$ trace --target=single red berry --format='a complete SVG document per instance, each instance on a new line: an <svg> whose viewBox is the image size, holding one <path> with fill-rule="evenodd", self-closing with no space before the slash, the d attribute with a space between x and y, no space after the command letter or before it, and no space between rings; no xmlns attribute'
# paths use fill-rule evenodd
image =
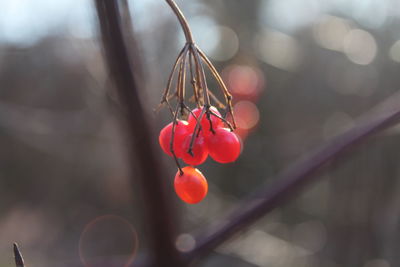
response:
<svg viewBox="0 0 400 267"><path fill-rule="evenodd" d="M207 137L207 141L209 153L212 158L216 161L220 163L229 163L235 161L238 157L241 151L241 145L239 140L235 133L231 132L228 128L218 128L215 130L215 134L212 134Z"/></svg>
<svg viewBox="0 0 400 267"><path fill-rule="evenodd" d="M184 140L186 136L190 133L190 129L187 121L179 120L178 120L176 126L175 124L174 144L173 146L174 152L177 157L181 157L180 153L181 149L177 149L181 147ZM172 136L172 133L173 123L171 122L160 131L159 139L159 143L164 152L172 157L172 153L170 149L170 144Z"/></svg>
<svg viewBox="0 0 400 267"><path fill-rule="evenodd" d="M175 190L178 196L185 202L191 204L195 204L199 202L206 196L208 189L208 185L207 181L201 172L197 169L188 165L181 170L184 172L181 176L179 169L175 177L174 184Z"/></svg>
<svg viewBox="0 0 400 267"><path fill-rule="evenodd" d="M207 159L208 155L208 147L204 136L201 133L200 135L195 137L193 145L191 150L193 155L190 154L189 151L191 141L193 134L193 133L186 136L183 142L179 152L183 161L187 164L190 165L199 165L201 164Z"/></svg>
<svg viewBox="0 0 400 267"><path fill-rule="evenodd" d="M189 126L190 125L193 130L197 122L196 118L199 118L204 107L200 107L202 108L197 108L192 111L193 113L196 117L194 117L191 112L188 119ZM205 136L209 135L211 133L210 128L210 122L207 117L207 115L205 112L200 121L201 127L202 127L202 131ZM210 119L212 123L212 126L213 130L223 126L223 124L222 120L215 116L211 114L210 115ZM211 111L219 116L222 116L219 112L216 107L212 106L211 105L210 110Z"/></svg>

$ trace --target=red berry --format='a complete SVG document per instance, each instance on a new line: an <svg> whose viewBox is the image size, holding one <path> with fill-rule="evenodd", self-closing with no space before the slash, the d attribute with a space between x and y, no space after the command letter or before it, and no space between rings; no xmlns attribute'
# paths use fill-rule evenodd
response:
<svg viewBox="0 0 400 267"><path fill-rule="evenodd" d="M235 133L231 132L229 129L223 128L215 128L215 134L210 134L207 138L208 147L210 156L216 161L220 163L227 163L235 161L238 157L240 153L241 149L240 141L239 140Z"/></svg>
<svg viewBox="0 0 400 267"><path fill-rule="evenodd" d="M199 165L201 164L207 159L208 155L208 149L206 141L203 135L201 133L199 136L195 137L192 149L193 156L190 154L188 152L193 134L194 133L187 135L182 144L181 149L179 152L183 161L187 164L190 165Z"/></svg>
<svg viewBox="0 0 400 267"><path fill-rule="evenodd" d="M199 202L206 196L208 189L208 185L207 181L201 172L197 169L190 166L187 166L182 169L184 173L181 176L179 170L175 177L174 184L175 190L178 196L185 202L191 204L195 204Z"/></svg>
<svg viewBox="0 0 400 267"><path fill-rule="evenodd" d="M188 119L189 126L193 128L195 127L197 122L196 118L199 118L204 107L200 107L202 108L197 108L192 111L193 113L196 117L194 117L191 112ZM210 128L210 122L207 118L207 114L205 112L202 117L200 122L202 129L203 134L206 136L210 134L211 133ZM214 130L218 128L223 126L223 124L222 120L215 116L211 114L210 113L210 117L212 124L212 126ZM219 116L222 116L219 112L216 107L212 106L211 105L210 110L211 111Z"/></svg>
<svg viewBox="0 0 400 267"><path fill-rule="evenodd" d="M174 143L173 147L175 154L177 157L181 157L180 153L181 149L178 149L181 147L184 140L186 136L190 133L190 129L188 125L188 122L182 120L178 120L176 126L175 125ZM170 145L172 134L173 123L171 122L160 131L159 140L160 145L164 152L169 155L172 156L171 150L170 149Z"/></svg>

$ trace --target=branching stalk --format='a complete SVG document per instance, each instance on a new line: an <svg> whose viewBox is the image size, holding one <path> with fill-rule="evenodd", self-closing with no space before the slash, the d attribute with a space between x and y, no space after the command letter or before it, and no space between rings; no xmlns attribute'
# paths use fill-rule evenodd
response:
<svg viewBox="0 0 400 267"><path fill-rule="evenodd" d="M186 38L186 43L176 59L169 77L160 105L167 104L173 116L174 123L173 128L173 136L179 119L185 119L185 110L189 110L192 116L196 118L196 123L188 151L189 154L193 156L193 147L195 140L199 135L200 131L203 130L200 122L205 115L209 123L209 129L211 133L215 133L211 117L214 116L223 122L233 131L236 127L232 106L232 96L227 89L221 77L216 69L207 57L197 46L194 41L193 36L188 23L186 19L174 0L166 0L178 19ZM186 77L187 67L189 67L191 82L193 89L193 97L197 107L203 109L197 118L185 103ZM217 82L225 98L225 104L220 101L208 88L203 62L210 70ZM225 116L228 112L232 119L232 124L223 117L210 110L211 104L210 97L216 103L218 107L226 109ZM176 94L172 98L176 96L177 106L175 113L170 104L170 88L175 75L177 75L176 88ZM172 137L170 148L179 169L182 173L177 157L173 151L173 139ZM180 107L180 116L178 115Z"/></svg>

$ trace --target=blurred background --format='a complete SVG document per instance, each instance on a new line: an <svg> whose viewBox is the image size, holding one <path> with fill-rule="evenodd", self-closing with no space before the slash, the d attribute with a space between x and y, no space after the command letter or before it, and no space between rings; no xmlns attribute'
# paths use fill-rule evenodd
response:
<svg viewBox="0 0 400 267"><path fill-rule="evenodd" d="M127 266L142 255L148 253L143 214L146 205L141 201L139 185L131 185L128 175L129 166L136 164L134 159L128 159L124 131L120 126L123 113L108 79L107 71L102 54L94 5L91 0L0 0L0 266L14 266L11 251L11 242L18 241L29 266ZM395 0L258 0L244 1L222 0L197 0L193 1L177 1L188 19L196 41L214 63L234 96L234 107L244 148L238 162L224 166L209 159L200 168L209 181L209 194L202 203L195 205L182 204L173 193L172 183L176 170L173 160L159 151L165 166L165 176L177 210L180 233L175 240L179 251L188 251L196 245L191 233L208 224L215 224L243 198L261 186L276 183L276 175L296 160L307 156L313 150L354 125L356 119L382 101L397 99L400 79L400 2ZM399 128L393 128L372 138L343 161L334 163L321 179L239 235L230 240L201 262L199 266L343 267L391 267L400 265L400 171L398 160L400 155ZM156 115L153 110L158 104L171 67L184 42L184 36L175 17L165 2L160 0L122 0L124 10L131 13L133 35L137 44L144 79L142 91L155 135L171 118L166 109ZM217 87L211 77L208 81L211 89Z"/></svg>

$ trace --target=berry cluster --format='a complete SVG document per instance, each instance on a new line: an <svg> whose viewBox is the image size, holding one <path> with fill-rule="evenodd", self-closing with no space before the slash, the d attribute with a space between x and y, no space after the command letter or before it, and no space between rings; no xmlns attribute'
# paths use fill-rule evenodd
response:
<svg viewBox="0 0 400 267"><path fill-rule="evenodd" d="M182 12L173 0L166 0L178 18L184 32L186 41L171 70L158 110L163 106L167 106L174 120L162 130L159 137L160 144L165 153L173 157L178 167L178 172L175 178L175 191L182 200L192 204L197 203L205 197L208 187L207 182L201 172L193 167L203 163L209 155L216 161L222 163L234 162L240 153L241 147L238 137L232 132L236 125L232 104L232 97L218 71L202 50L196 45L187 21ZM208 69L225 100L220 102L217 95L208 88L204 67ZM186 105L186 101L196 103L197 108L192 110ZM225 111L223 118L216 108L212 106L212 102ZM193 94L187 91L187 78L189 76ZM179 158L190 166L182 168L180 167ZM175 109L170 105L177 100ZM228 117L230 122L224 119Z"/></svg>
<svg viewBox="0 0 400 267"><path fill-rule="evenodd" d="M200 202L207 194L208 187L206 179L200 171L192 166L200 165L207 159L208 155L217 162L222 163L229 163L235 161L239 156L241 149L241 145L237 136L228 128L223 127L227 123L216 108L212 106L207 109L205 106L191 111L187 121L183 120L178 120L170 123L161 130L159 137L159 142L161 147L166 154L182 159L186 164L191 165L178 170L176 175L174 184L177 195L184 201L188 203L193 204Z"/></svg>

